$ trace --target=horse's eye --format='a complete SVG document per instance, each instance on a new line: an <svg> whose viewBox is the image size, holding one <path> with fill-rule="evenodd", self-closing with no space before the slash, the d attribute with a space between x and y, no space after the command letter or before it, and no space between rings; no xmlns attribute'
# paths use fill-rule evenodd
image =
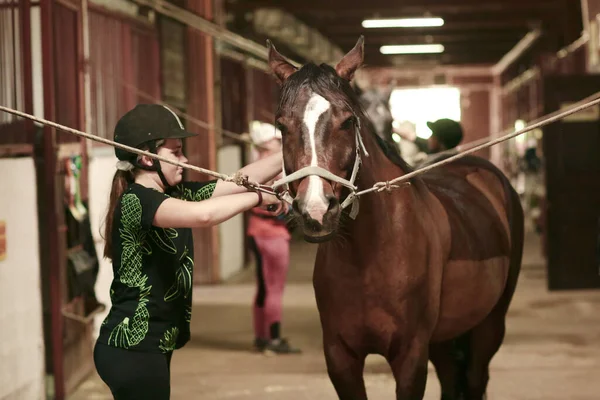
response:
<svg viewBox="0 0 600 400"><path fill-rule="evenodd" d="M280 130L282 135L287 133L287 127L281 123L277 121L275 123L275 127L279 130Z"/></svg>
<svg viewBox="0 0 600 400"><path fill-rule="evenodd" d="M355 120L354 117L349 117L343 123L342 122L341 129L345 130L349 130L352 129L353 125Z"/></svg>

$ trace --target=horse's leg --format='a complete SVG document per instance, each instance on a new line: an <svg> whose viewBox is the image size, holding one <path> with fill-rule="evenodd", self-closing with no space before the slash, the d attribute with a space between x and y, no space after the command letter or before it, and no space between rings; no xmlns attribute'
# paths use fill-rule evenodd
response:
<svg viewBox="0 0 600 400"><path fill-rule="evenodd" d="M492 359L499 349L504 339L505 333L505 322L507 311L511 301L515 289L518 272L520 268L520 254L516 261L511 262L511 272L509 276L505 292L496 306L484 320L460 338L467 340L467 346L463 346L467 355L466 376L467 388L463 391L465 400L482 400L486 398L486 391L489 378L489 365Z"/></svg>
<svg viewBox="0 0 600 400"><path fill-rule="evenodd" d="M340 400L366 400L367 396L363 376L365 356L354 351L338 337L335 336L330 339L324 337L324 353L329 377L335 389Z"/></svg>
<svg viewBox="0 0 600 400"><path fill-rule="evenodd" d="M467 386L466 377L467 355L464 348L464 338L463 340L451 340L444 342L430 344L429 350L430 354L429 358L434 366L441 388L441 400L462 400L462 393L465 393Z"/></svg>
<svg viewBox="0 0 600 400"><path fill-rule="evenodd" d="M424 395L427 378L428 356L428 339L424 337L415 338L400 350L392 354L387 357L393 373L396 383L396 394L397 400L421 400Z"/></svg>
<svg viewBox="0 0 600 400"><path fill-rule="evenodd" d="M468 361L467 376L468 386L466 400L480 400L486 398L486 390L489 377L489 365L492 358L499 349L504 339L505 331L505 318L515 291L521 267L524 235L523 213L518 195L512 190L511 195L512 206L511 231L512 248L510 258L509 272L504 293L498 303L489 315L478 325L468 333L470 344L469 348L470 354Z"/></svg>
<svg viewBox="0 0 600 400"><path fill-rule="evenodd" d="M499 349L503 341L505 332L505 320L508 307L510 303L515 286L514 276L509 277L510 284L499 302L486 318L473 328L459 337L447 342L432 345L431 352L431 359L437 371L443 394L442 399L471 400L482 400L486 398L486 391L489 378L489 365L492 359ZM449 360L454 359L454 366L450 365Z"/></svg>
<svg viewBox="0 0 600 400"><path fill-rule="evenodd" d="M454 370L456 387L455 388L456 400L484 400L489 379L489 364L501 346L505 335L505 322L507 310L511 300L515 285L513 280L500 301L487 317L471 330L452 341L453 345L450 354L454 357L455 363ZM437 366L432 351L432 362ZM438 373L442 387L444 383Z"/></svg>

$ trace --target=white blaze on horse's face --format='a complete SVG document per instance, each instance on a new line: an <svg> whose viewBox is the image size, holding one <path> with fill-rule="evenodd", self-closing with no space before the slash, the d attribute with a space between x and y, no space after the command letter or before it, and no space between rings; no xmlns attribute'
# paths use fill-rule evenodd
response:
<svg viewBox="0 0 600 400"><path fill-rule="evenodd" d="M318 123L322 115L330 109L331 104L323 97L315 93L313 93L308 101L304 111L303 121L307 131L308 137L304 142L310 145L311 162L311 166L318 166L318 160L316 144L316 135ZM324 195L323 184L322 179L316 176L308 176L309 181L306 202L306 210L310 217L322 224L323 218L328 209L328 203Z"/></svg>

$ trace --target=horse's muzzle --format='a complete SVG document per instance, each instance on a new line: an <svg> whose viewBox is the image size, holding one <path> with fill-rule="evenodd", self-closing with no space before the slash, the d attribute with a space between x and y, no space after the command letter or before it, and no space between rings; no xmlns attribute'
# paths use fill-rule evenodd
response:
<svg viewBox="0 0 600 400"><path fill-rule="evenodd" d="M316 244L328 242L330 240L335 236L335 232L329 232L331 233L321 236L312 236L305 234L303 239L307 242Z"/></svg>
<svg viewBox="0 0 600 400"><path fill-rule="evenodd" d="M326 196L328 203L320 205L318 209L312 205L305 202L301 199L294 200L293 207L297 214L301 216L303 223L303 230L305 241L313 243L320 243L330 240L334 235L337 229L341 208L338 199L333 195Z"/></svg>

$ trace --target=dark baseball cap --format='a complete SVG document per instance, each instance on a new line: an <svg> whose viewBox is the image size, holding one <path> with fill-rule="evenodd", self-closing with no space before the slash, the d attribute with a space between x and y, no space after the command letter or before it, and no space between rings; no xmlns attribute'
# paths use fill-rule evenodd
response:
<svg viewBox="0 0 600 400"><path fill-rule="evenodd" d="M114 132L114 141L131 147L139 148L144 144L148 142L164 139L182 139L188 137L197 136L185 130L180 120L174 112L167 107L157 104L138 104L124 115L116 124ZM119 160L128 161L135 159L137 155L128 151L121 149L115 147L115 155Z"/></svg>
<svg viewBox="0 0 600 400"><path fill-rule="evenodd" d="M444 118L438 120L434 122L427 122L427 126L431 129L433 135L448 149L454 148L462 141L463 137L463 131L461 126L458 122L451 119Z"/></svg>

